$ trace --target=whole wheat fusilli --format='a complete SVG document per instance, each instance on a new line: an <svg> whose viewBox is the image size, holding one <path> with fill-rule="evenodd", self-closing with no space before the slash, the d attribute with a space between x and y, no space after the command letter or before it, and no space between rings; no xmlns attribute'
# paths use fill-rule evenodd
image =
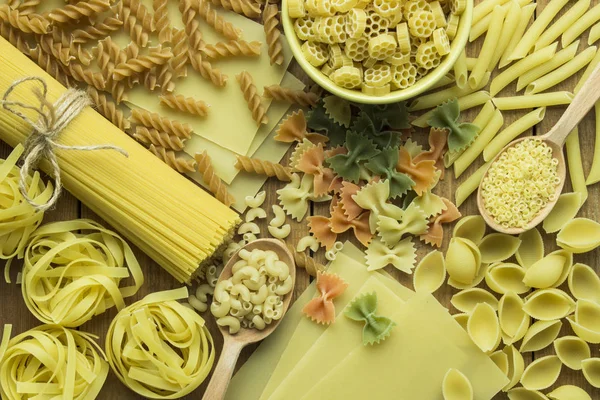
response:
<svg viewBox="0 0 600 400"><path fill-rule="evenodd" d="M178 78L187 76L187 68L189 47L188 43L188 39L186 34L184 30L173 30L171 41L173 48L173 57L169 63L175 77Z"/></svg>
<svg viewBox="0 0 600 400"><path fill-rule="evenodd" d="M49 74L62 84L67 87L71 87L74 83L63 65L50 55L42 50L39 45L38 47L31 49L27 53L31 59Z"/></svg>
<svg viewBox="0 0 600 400"><path fill-rule="evenodd" d="M171 42L171 38L172 30L170 25L170 21L168 13L168 0L153 0L154 20L154 25L158 33L159 43Z"/></svg>
<svg viewBox="0 0 600 400"><path fill-rule="evenodd" d="M261 53L261 43L257 41L249 42L241 40L231 40L226 42L219 42L213 45L205 45L201 51L207 57L213 59L217 59L232 56L259 56Z"/></svg>
<svg viewBox="0 0 600 400"><path fill-rule="evenodd" d="M146 7L137 0L123 0L123 8L119 17L123 22L123 27L129 34L133 41L143 48L148 44L149 36L154 30L154 21L152 16Z"/></svg>
<svg viewBox="0 0 600 400"><path fill-rule="evenodd" d="M31 15L21 15L19 11L11 9L7 4L0 4L0 22L5 22L24 33L29 33L44 34L48 33L50 22L45 18L37 14Z"/></svg>
<svg viewBox="0 0 600 400"><path fill-rule="evenodd" d="M0 22L0 35L4 38L15 47L25 54L29 54L30 47L25 38L22 32L12 26L6 22Z"/></svg>
<svg viewBox="0 0 600 400"><path fill-rule="evenodd" d="M194 157L197 163L198 172L202 175L204 183L208 186L209 191L220 201L227 206L229 206L235 202L235 198L229 193L225 184L216 174L213 167L211 159L207 152L205 151L202 153L196 153Z"/></svg>
<svg viewBox="0 0 600 400"><path fill-rule="evenodd" d="M200 23L196 17L198 12L194 6L194 0L180 0L179 5L179 9L182 15L182 19L185 26L185 32L188 37L189 41L189 45L193 50L197 50L203 47L204 43L200 29L199 30Z"/></svg>
<svg viewBox="0 0 600 400"><path fill-rule="evenodd" d="M18 2L17 9L19 10L20 14L25 16L26 15L34 14L36 11L37 6L39 6L41 2L41 0L24 0L19 3Z"/></svg>
<svg viewBox="0 0 600 400"><path fill-rule="evenodd" d="M174 135L182 139L189 139L192 133L192 128L187 124L165 118L156 113L152 113L148 111L136 108L132 110L131 119L135 122L149 128L153 128L171 135Z"/></svg>
<svg viewBox="0 0 600 400"><path fill-rule="evenodd" d="M95 22L94 24L86 25L72 32L73 43L78 44L82 44L101 39L106 37L123 26L123 21L114 16L109 16L99 22Z"/></svg>
<svg viewBox="0 0 600 400"><path fill-rule="evenodd" d="M323 272L326 268L323 264L317 263L314 259L310 257L304 252L297 252L293 245L287 244L288 249L293 256L296 266L300 268L304 268L310 276L316 277L318 272Z"/></svg>
<svg viewBox="0 0 600 400"><path fill-rule="evenodd" d="M123 131L130 129L130 122L126 118L124 114L112 100L108 99L106 95L98 91L92 87L88 87L87 92L95 105L97 110L107 119L112 122L112 124L116 126Z"/></svg>
<svg viewBox="0 0 600 400"><path fill-rule="evenodd" d="M194 52L193 53L191 49L189 53L189 58L192 66L195 70L199 72L203 78L209 80L216 86L225 86L228 79L227 75L223 74L219 70L215 68L207 61L203 59L202 55L198 52Z"/></svg>
<svg viewBox="0 0 600 400"><path fill-rule="evenodd" d="M179 151L183 149L184 143L179 137L163 132L161 132L155 129L142 126L137 126L133 137L140 142L148 145L152 144L169 150Z"/></svg>
<svg viewBox="0 0 600 400"><path fill-rule="evenodd" d="M94 72L89 69L84 67L79 61L72 60L67 67L70 74L75 80L86 83L94 87L99 90L104 90L106 86L106 82L101 73L97 72Z"/></svg>
<svg viewBox="0 0 600 400"><path fill-rule="evenodd" d="M186 97L182 95L177 95L169 94L167 95L163 95L159 97L161 105L187 113L202 116L206 116L208 113L209 106L203 101L195 99L191 97Z"/></svg>
<svg viewBox="0 0 600 400"><path fill-rule="evenodd" d="M263 97L299 105L305 107L315 107L320 97L317 94L300 90L295 90L283 87L279 85L272 85L264 87Z"/></svg>
<svg viewBox="0 0 600 400"><path fill-rule="evenodd" d="M241 31L232 24L227 21L215 11L207 0L197 0L196 2L192 3L199 15L211 26L215 29L215 31L221 34L227 38L233 40L239 39L241 36Z"/></svg>
<svg viewBox="0 0 600 400"><path fill-rule="evenodd" d="M69 4L63 7L55 9L49 12L47 18L51 21L57 24L69 24L80 20L85 17L92 17L109 10L111 5L110 0L86 0L84 1L80 1L75 4Z"/></svg>
<svg viewBox="0 0 600 400"><path fill-rule="evenodd" d="M279 23L278 6L274 4L265 5L262 18L268 46L268 53L270 57L270 61L271 65L275 64L282 65L284 60L281 34L278 27Z"/></svg>
<svg viewBox="0 0 600 400"><path fill-rule="evenodd" d="M177 156L174 151L170 150L151 144L148 149L156 156L165 162L167 165L181 173L190 172L194 172L196 168L196 164L194 160L192 160Z"/></svg>
<svg viewBox="0 0 600 400"><path fill-rule="evenodd" d="M252 114L252 118L256 121L258 125L268 123L268 119L265 108L261 102L261 98L257 91L256 86L254 85L252 76L246 71L242 71L240 74L236 75L236 78L242 91L244 97Z"/></svg>
<svg viewBox="0 0 600 400"><path fill-rule="evenodd" d="M260 7L257 3L255 3L250 0L210 0L214 5L218 5L228 10L230 10L238 14L243 15L249 18L258 18L261 12Z"/></svg>
<svg viewBox="0 0 600 400"><path fill-rule="evenodd" d="M163 48L159 46L158 47L150 49L149 53L126 61L117 65L113 73L113 78L115 81L119 81L135 75L138 75L145 71L149 70L156 66L160 66L167 63L173 55L169 48Z"/></svg>
<svg viewBox="0 0 600 400"><path fill-rule="evenodd" d="M160 88L162 93L170 93L174 91L175 85L173 81L174 78L173 71L168 63L157 68L157 82Z"/></svg>
<svg viewBox="0 0 600 400"><path fill-rule="evenodd" d="M235 166L238 170L242 170L246 172L253 173L270 177L275 177L279 180L285 182L291 181L292 171L289 167L285 167L279 164L264 160L238 155Z"/></svg>

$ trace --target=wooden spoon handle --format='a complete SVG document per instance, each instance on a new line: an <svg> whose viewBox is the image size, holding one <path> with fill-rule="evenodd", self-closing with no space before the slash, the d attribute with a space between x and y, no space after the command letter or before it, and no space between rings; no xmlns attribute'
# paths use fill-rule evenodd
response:
<svg viewBox="0 0 600 400"><path fill-rule="evenodd" d="M571 132L579 123L592 107L600 98L600 62L595 68L579 91L554 127L545 135L547 140L553 142L562 147L567 137Z"/></svg>
<svg viewBox="0 0 600 400"><path fill-rule="evenodd" d="M235 340L228 340L226 338L221 355L215 369L214 370L209 384L202 399L205 400L221 400L225 398L225 394L233 373L239 355L245 344Z"/></svg>

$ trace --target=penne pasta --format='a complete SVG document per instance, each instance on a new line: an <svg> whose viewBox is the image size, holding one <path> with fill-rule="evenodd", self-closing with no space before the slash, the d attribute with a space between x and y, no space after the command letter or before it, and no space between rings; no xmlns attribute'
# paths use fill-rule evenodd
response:
<svg viewBox="0 0 600 400"><path fill-rule="evenodd" d="M498 38L500 34L507 10L500 6L496 6L492 14L492 18L490 24L490 28L487 33L481 50L478 56L476 65L474 67L468 79L468 83L471 88L477 87L483 79L485 74L489 71L489 67L496 47L498 43Z"/></svg>
<svg viewBox="0 0 600 400"><path fill-rule="evenodd" d="M600 181L600 102L595 103L595 136L594 155L592 165L589 173L586 180L586 185L590 185L596 183Z"/></svg>
<svg viewBox="0 0 600 400"><path fill-rule="evenodd" d="M594 57L590 63L588 65L575 87L573 92L576 93L580 90L583 85L587 80L591 73L598 64L600 61L600 51L597 51Z"/></svg>
<svg viewBox="0 0 600 400"><path fill-rule="evenodd" d="M454 97L460 98L475 92L486 86L489 81L489 75L486 75L478 87L474 89L468 87L460 89L457 85L446 89L421 96L414 100L408 107L408 111L416 111L433 108Z"/></svg>
<svg viewBox="0 0 600 400"><path fill-rule="evenodd" d="M491 83L490 88L490 93L493 97L513 81L517 79L528 71L551 60L555 54L558 44L557 42L543 48L516 62L494 78Z"/></svg>
<svg viewBox="0 0 600 400"><path fill-rule="evenodd" d="M458 187L455 192L455 203L458 208L471 194L472 194L476 191L484 175L488 168L491 163L489 162L483 165L472 174L462 183Z"/></svg>
<svg viewBox="0 0 600 400"><path fill-rule="evenodd" d="M588 45L591 45L600 39L600 22L594 25L590 30L588 37Z"/></svg>
<svg viewBox="0 0 600 400"><path fill-rule="evenodd" d="M576 4L574 5L539 37L535 45L535 49L536 51L552 43L561 35L572 26L573 26L578 19L588 10L590 4L590 0L578 0Z"/></svg>
<svg viewBox="0 0 600 400"><path fill-rule="evenodd" d="M504 120L500 110L495 110L493 115L489 122L480 132L474 141L454 163L454 171L456 179L462 175L462 174L482 152L487 144L489 143L502 127Z"/></svg>
<svg viewBox="0 0 600 400"><path fill-rule="evenodd" d="M472 71L475 66L475 65L477 62L477 58L473 57L467 57L466 60L467 69L468 71Z"/></svg>
<svg viewBox="0 0 600 400"><path fill-rule="evenodd" d="M508 59L510 61L512 61L523 58L527 55L538 39L546 28L554 18L562 9L567 4L568 0L551 0L537 17L529 29L525 33Z"/></svg>
<svg viewBox="0 0 600 400"><path fill-rule="evenodd" d="M454 65L454 73L456 81L456 86L462 89L467 87L468 70L467 67L467 58L465 50L463 50Z"/></svg>
<svg viewBox="0 0 600 400"><path fill-rule="evenodd" d="M536 8L536 3L532 4L528 4L522 7L518 18L519 20L514 32L511 36L507 47L502 55L499 63L499 67L502 68L509 64L511 61L508 59L522 38L528 26L531 19Z"/></svg>
<svg viewBox="0 0 600 400"><path fill-rule="evenodd" d="M485 17L493 12L495 6L501 6L509 2L511 0L487 0L479 3L473 9L472 26L476 24L480 21Z"/></svg>
<svg viewBox="0 0 600 400"><path fill-rule="evenodd" d="M595 46L591 46L575 56L574 58L553 71L539 78L527 85L525 90L525 94L535 94L546 90L562 82L576 73L590 63L596 53L597 48Z"/></svg>
<svg viewBox="0 0 600 400"><path fill-rule="evenodd" d="M538 66L533 69L528 71L519 77L517 81L517 91L519 91L526 87L527 85L540 77L545 75L559 67L575 57L579 42L578 41L557 52L551 60Z"/></svg>
<svg viewBox="0 0 600 400"><path fill-rule="evenodd" d="M599 4L588 10L585 14L578 19L570 26L566 30L562 35L561 39L561 43L564 48L580 37L582 33L594 24L600 21L600 4Z"/></svg>
<svg viewBox="0 0 600 400"><path fill-rule="evenodd" d="M455 82L455 77L451 75L453 74L447 74L438 81L435 85L431 86L431 90L440 88L448 85Z"/></svg>
<svg viewBox="0 0 600 400"><path fill-rule="evenodd" d="M498 64L502 55L505 51L510 41L509 39L515 31L519 21L518 17L521 10L519 3L515 0L513 0L507 4L508 8L499 38L500 38L499 42L495 49L493 56L488 67L488 71L493 71Z"/></svg>
<svg viewBox="0 0 600 400"><path fill-rule="evenodd" d="M490 13L476 23L472 24L472 27L469 36L469 42L472 42L478 39L480 36L488 31L491 21L492 13ZM533 0L516 0L520 7L524 7L530 4ZM501 5L503 9L508 10L512 4L508 3L508 4Z"/></svg>
<svg viewBox="0 0 600 400"><path fill-rule="evenodd" d="M523 133L543 120L545 116L545 106L534 110L525 115L514 122L497 135L494 138L485 148L483 152L483 157L486 162L490 161L509 143Z"/></svg>
<svg viewBox="0 0 600 400"><path fill-rule="evenodd" d="M496 107L501 110L510 110L530 108L544 107L570 104L574 96L571 92L563 91L553 92L540 94L494 98L493 101Z"/></svg>
<svg viewBox="0 0 600 400"><path fill-rule="evenodd" d="M568 168L569 174L574 193L575 192L581 193L581 204L584 204L588 196L587 186L582 163L578 128L575 128L568 136L565 144Z"/></svg>

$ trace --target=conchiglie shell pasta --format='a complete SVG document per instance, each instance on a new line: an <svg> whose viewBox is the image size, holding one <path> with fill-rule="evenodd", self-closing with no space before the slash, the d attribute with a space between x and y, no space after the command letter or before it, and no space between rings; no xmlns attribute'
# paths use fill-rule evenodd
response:
<svg viewBox="0 0 600 400"><path fill-rule="evenodd" d="M435 250L426 255L419 263L414 271L413 280L413 285L416 292L423 293L432 293L439 289L445 280L446 273L445 261L442 252Z"/></svg>
<svg viewBox="0 0 600 400"><path fill-rule="evenodd" d="M524 371L520 381L524 388L531 390L541 390L550 387L558 378L562 368L562 364L558 357L554 355L547 356L534 360Z"/></svg>
<svg viewBox="0 0 600 400"><path fill-rule="evenodd" d="M569 251L564 249L560 249L548 254L549 255L556 255L560 256L565 257L566 260L563 266L563 270L561 275L558 280L553 286L555 288L563 284L567 280L573 265L573 253Z"/></svg>
<svg viewBox="0 0 600 400"><path fill-rule="evenodd" d="M520 294L526 293L531 288L522 282L526 272L520 265L512 263L493 263L488 269L485 277L486 283L491 289L497 293L504 294L510 291Z"/></svg>
<svg viewBox="0 0 600 400"><path fill-rule="evenodd" d="M444 377L442 385L442 391L444 400L473 400L473 388L468 378L458 370L450 368Z"/></svg>
<svg viewBox="0 0 600 400"><path fill-rule="evenodd" d="M458 313L460 314L456 314L452 315L452 316L457 323L466 331L467 331L467 325L469 317L469 314L465 313Z"/></svg>
<svg viewBox="0 0 600 400"><path fill-rule="evenodd" d="M530 390L526 389L522 387L518 387L511 390L507 393L509 400L548 400L548 398L542 393L538 391Z"/></svg>
<svg viewBox="0 0 600 400"><path fill-rule="evenodd" d="M600 224L592 220L585 218L575 218L564 225L557 236L557 244L562 248L570 251L574 253L583 253L591 251L600 245Z"/></svg>
<svg viewBox="0 0 600 400"><path fill-rule="evenodd" d="M548 233L553 233L559 231L565 224L573 219L581 207L582 199L581 193L577 192L573 193L565 193L560 195L555 206L553 208L549 215L543 220L543 229Z"/></svg>
<svg viewBox="0 0 600 400"><path fill-rule="evenodd" d="M584 376L590 385L596 388L600 388L600 358L590 358L582 361L582 369Z"/></svg>
<svg viewBox="0 0 600 400"><path fill-rule="evenodd" d="M559 283L566 271L567 275L570 268L570 258L565 254L554 252L536 262L528 269L526 271L523 281L525 285L536 288L549 288L554 286Z"/></svg>
<svg viewBox="0 0 600 400"><path fill-rule="evenodd" d="M475 344L484 352L493 352L499 344L501 336L500 327L495 310L488 303L480 303L475 308L469 318L467 325L467 332Z"/></svg>
<svg viewBox="0 0 600 400"><path fill-rule="evenodd" d="M460 283L469 284L475 279L479 270L481 262L481 256L478 248L471 240L460 238L452 238L449 245L446 255L446 268L450 277Z"/></svg>
<svg viewBox="0 0 600 400"><path fill-rule="evenodd" d="M535 228L534 228L519 235L521 242L518 249L515 254L517 261L523 268L528 269L536 262L544 257L544 245L542 237L539 231Z"/></svg>
<svg viewBox="0 0 600 400"><path fill-rule="evenodd" d="M520 349L521 353L536 351L546 348L557 338L563 323L559 320L555 320L553 321L537 321L531 325L524 337Z"/></svg>
<svg viewBox="0 0 600 400"><path fill-rule="evenodd" d="M451 299L451 304L458 310L462 312L469 313L473 312L473 311L478 304L485 303L491 306L494 311L498 309L498 301L494 295L484 289L478 288L472 288L463 290L455 294Z"/></svg>
<svg viewBox="0 0 600 400"><path fill-rule="evenodd" d="M573 265L568 278L568 285L571 293L577 300L588 300L599 303L600 301L600 279L594 270L587 265L578 263Z"/></svg>
<svg viewBox="0 0 600 400"><path fill-rule="evenodd" d="M478 245L480 251L482 263L493 263L503 261L513 256L519 247L521 240L513 236L500 233L493 233L484 237Z"/></svg>
<svg viewBox="0 0 600 400"><path fill-rule="evenodd" d="M453 231L453 237L463 238L471 241L476 244L479 244L485 234L486 229L486 225L485 221L482 216L478 215L474 215L461 218L456 224Z"/></svg>
<svg viewBox="0 0 600 400"><path fill-rule="evenodd" d="M582 370L582 361L591 357L591 353L589 345L582 339L576 336L565 336L554 341L555 353L564 365L569 368L575 370Z"/></svg>
<svg viewBox="0 0 600 400"><path fill-rule="evenodd" d="M447 283L454 288L461 290L470 289L475 287L479 285L484 279L486 275L487 271L489 267L489 264L481 264L478 272L474 280L469 284L465 284L457 281L449 277Z"/></svg>
<svg viewBox="0 0 600 400"><path fill-rule="evenodd" d="M519 382L524 371L524 360L522 354L512 345L504 347L503 352L507 355L508 359L509 370L507 375L509 382L503 389L503 391L507 391L513 387Z"/></svg>
<svg viewBox="0 0 600 400"><path fill-rule="evenodd" d="M547 394L547 397L552 400L591 400L591 398L587 392L581 388L573 385L564 385L557 388L551 392Z"/></svg>
<svg viewBox="0 0 600 400"><path fill-rule="evenodd" d="M497 350L497 351L491 354L490 358L503 373L508 376L509 370L509 362L507 354L505 353L501 350Z"/></svg>
<svg viewBox="0 0 600 400"><path fill-rule="evenodd" d="M574 331L577 336L589 343L596 344L600 343L600 332L593 331L586 327L579 324L573 316L568 316L567 319L569 322L573 331Z"/></svg>
<svg viewBox="0 0 600 400"><path fill-rule="evenodd" d="M503 338L505 344L511 344L523 338L529 328L530 322L530 318L528 314L523 311L523 301L518 295L513 292L507 292L500 300L498 304L498 316Z"/></svg>
<svg viewBox="0 0 600 400"><path fill-rule="evenodd" d="M532 317L539 320L548 321L563 318L572 312L575 306L575 302L564 291L557 289L542 289L534 291L527 299L524 305L524 311L526 312Z"/></svg>

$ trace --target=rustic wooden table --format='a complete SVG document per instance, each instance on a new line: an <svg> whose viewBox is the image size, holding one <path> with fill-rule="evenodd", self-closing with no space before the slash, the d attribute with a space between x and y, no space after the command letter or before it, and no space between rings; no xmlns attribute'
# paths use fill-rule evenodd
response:
<svg viewBox="0 0 600 400"><path fill-rule="evenodd" d="M40 324L24 305L19 285L0 282L0 326L4 324L13 324L13 336ZM143 253L136 249L136 253L145 275L145 284L134 298L128 299L128 303L141 298L150 293L179 287L180 284ZM46 215L45 222L66 220L78 218L90 218L107 225L89 209L68 193L64 193L57 208ZM594 132L594 116L591 112L579 126L582 156L586 173L589 169L593 160ZM104 400L123 399L138 399L142 397L129 390L111 373L98 398ZM566 384L572 384L582 387L595 399L600 399L600 389L594 388L587 383L580 371L575 371L563 367L559 380L552 388ZM436 193L453 200L455 188L483 163L480 157L459 180L454 179L452 171L448 170L445 178L436 188ZM113 308L84 325L79 329L98 335L103 346L106 331L117 311ZM600 184L589 187L589 197L579 215L600 221ZM545 120L535 129L535 133L545 133L557 120L565 108L555 107L547 110ZM600 249L589 253L575 256L575 261L585 263L600 272ZM293 243L309 233L305 221L298 223L288 218L288 223L292 224L292 232L287 241ZM266 207L276 203L276 191L283 185L272 178L263 186L267 193ZM445 285L435 293L436 298L453 312L450 299L457 290ZM301 294L311 281L305 271L298 269L295 291L295 296ZM463 215L477 214L475 198L473 196L459 208ZM205 315L219 351L223 340L210 315ZM412 277L391 268L386 269L407 287L412 288ZM554 348L550 347L542 351L525 354L526 364L533 359L554 353ZM311 209L311 215L328 215L328 203L314 204ZM543 234L547 253L556 249L555 236ZM505 126L526 113L524 112L504 112ZM468 56L477 55L482 42L481 38L468 46ZM560 85L556 90L571 90L580 74ZM417 240L419 259L432 249ZM249 357L256 346L249 346L241 355L238 367ZM0 142L0 157L5 159L11 150L8 145ZM185 398L201 398L206 384ZM472 120L479 110L479 108L463 113L465 120ZM412 137L420 143L426 145L428 136L420 133ZM562 327L561 335L573 334L566 320ZM449 240L451 227L445 227L444 252ZM514 83L503 91L499 96L514 94ZM547 0L538 0L537 14L547 5ZM290 70L299 77L303 77L303 73L296 64ZM592 345L592 356L600 357L600 352L597 345ZM314 256L321 262L325 263L324 255L320 252ZM500 393L495 399L507 399L506 393ZM565 191L571 191L570 182L566 182ZM266 232L266 223L262 221L261 231ZM576 2L571 0L567 8ZM586 40L582 40L582 48Z"/></svg>

